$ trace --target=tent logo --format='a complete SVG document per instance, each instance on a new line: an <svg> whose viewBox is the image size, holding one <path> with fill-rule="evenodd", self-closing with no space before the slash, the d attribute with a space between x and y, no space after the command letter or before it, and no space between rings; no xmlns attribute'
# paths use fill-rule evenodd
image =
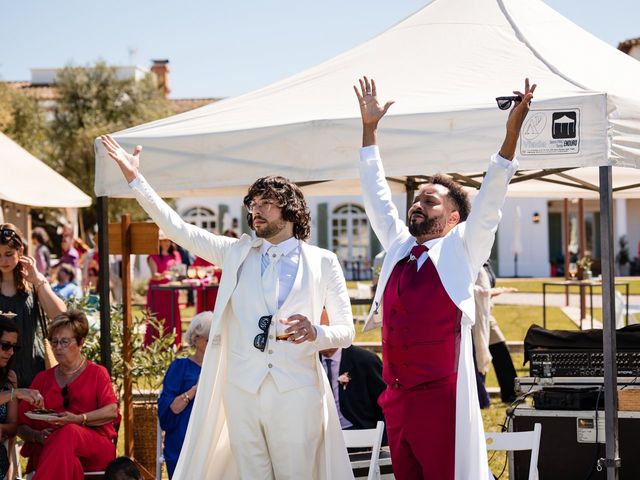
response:
<svg viewBox="0 0 640 480"><path fill-rule="evenodd" d="M547 116L541 112L537 112L529 117L525 122L522 128L522 134L525 139L531 141L537 138L544 130L547 123Z"/></svg>
<svg viewBox="0 0 640 480"><path fill-rule="evenodd" d="M576 112L566 111L564 112L554 112L552 116L552 139L568 139L576 137L577 116Z"/></svg>

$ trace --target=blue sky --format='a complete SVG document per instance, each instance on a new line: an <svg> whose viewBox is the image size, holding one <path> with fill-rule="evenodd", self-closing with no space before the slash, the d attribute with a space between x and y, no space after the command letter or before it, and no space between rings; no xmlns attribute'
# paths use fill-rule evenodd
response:
<svg viewBox="0 0 640 480"><path fill-rule="evenodd" d="M135 49L135 63L148 68L151 58L168 58L171 65L172 98L234 96L268 84L326 60L374 36L427 4L428 0L326 0L313 2L308 0L146 0L99 2L83 0L29 0L21 2L5 2L0 9L0 80L29 80L31 67L59 67L67 64L86 65L101 59L111 64L129 64L130 49ZM640 0L547 0L546 3L583 28L615 47L623 39L640 37Z"/></svg>

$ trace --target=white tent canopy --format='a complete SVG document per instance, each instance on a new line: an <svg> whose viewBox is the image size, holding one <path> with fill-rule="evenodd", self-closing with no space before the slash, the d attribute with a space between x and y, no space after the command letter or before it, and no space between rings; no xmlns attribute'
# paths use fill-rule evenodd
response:
<svg viewBox="0 0 640 480"><path fill-rule="evenodd" d="M5 180L0 185L0 199L18 204L39 207L49 207L66 208L85 207L91 205L91 198L62 176L0 132L0 159L2 163L3 170L6 175Z"/></svg>
<svg viewBox="0 0 640 480"><path fill-rule="evenodd" d="M637 90L640 63L587 33L538 0L435 0L422 10L369 41L322 64L264 88L185 113L120 132L114 136L128 149L143 144L142 172L162 195L178 196L211 193L211 189L249 184L259 176L277 173L298 181L357 178L357 147L360 141L359 108L351 87L363 73L377 79L380 97L397 101L382 124L381 141L388 176L431 174L438 171L476 172L484 170L488 156L499 148L507 113L497 109L494 98L522 88L524 75L539 84L532 110L524 127L518 154L524 169L611 165L640 167L640 95ZM129 196L128 188L117 170L97 143L95 192L101 196Z"/></svg>

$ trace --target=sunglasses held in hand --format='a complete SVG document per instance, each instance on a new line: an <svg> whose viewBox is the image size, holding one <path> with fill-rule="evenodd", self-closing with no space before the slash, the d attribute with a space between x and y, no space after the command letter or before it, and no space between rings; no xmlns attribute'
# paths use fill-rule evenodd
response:
<svg viewBox="0 0 640 480"><path fill-rule="evenodd" d="M501 97L496 97L496 101L499 109L502 110L506 110L512 107L513 102L518 102L522 101L522 97L520 96L499 96Z"/></svg>

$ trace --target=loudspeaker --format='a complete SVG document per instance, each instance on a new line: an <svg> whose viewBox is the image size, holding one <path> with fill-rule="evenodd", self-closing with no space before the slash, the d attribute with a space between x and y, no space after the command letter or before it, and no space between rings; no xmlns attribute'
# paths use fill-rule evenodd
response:
<svg viewBox="0 0 640 480"><path fill-rule="evenodd" d="M539 480L586 480L597 459L605 457L604 411L598 412L598 444L595 443L595 412L588 411L537 410L525 407L514 410L512 431L532 431L535 423L542 423L542 428L538 466ZM640 456L638 452L638 432L640 432L640 412L619 412L619 448L622 465L619 478L623 480L640 480ZM530 452L514 452L514 476L512 480L527 480L530 458ZM599 472L595 468L590 480L606 480L606 468Z"/></svg>

